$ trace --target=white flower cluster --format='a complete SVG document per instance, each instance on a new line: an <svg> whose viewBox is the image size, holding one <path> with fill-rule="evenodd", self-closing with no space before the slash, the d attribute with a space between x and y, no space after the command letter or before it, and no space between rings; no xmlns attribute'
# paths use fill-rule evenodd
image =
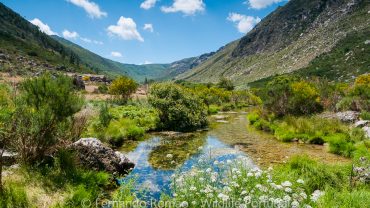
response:
<svg viewBox="0 0 370 208"><path fill-rule="evenodd" d="M302 186L305 182L301 179L294 182L286 181L279 183L273 179L270 168L266 171L256 168L247 167L245 158L239 158L234 160L227 160L227 162L215 161L207 167L194 167L188 172L175 175L172 186L173 193L173 200L179 203L181 207L207 207L224 207L226 202L231 207L249 207L256 204L260 207L306 207L308 208L315 204L324 193L318 190L311 194L307 194ZM208 205L204 203L212 203Z"/></svg>

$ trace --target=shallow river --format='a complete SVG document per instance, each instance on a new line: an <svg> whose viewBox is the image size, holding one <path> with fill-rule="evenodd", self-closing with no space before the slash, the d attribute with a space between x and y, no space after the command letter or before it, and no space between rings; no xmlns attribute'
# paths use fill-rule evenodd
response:
<svg viewBox="0 0 370 208"><path fill-rule="evenodd" d="M131 173L122 180L123 183L129 180L134 179L137 191L147 190L145 194L138 194L142 200L159 199L161 192L170 194L171 175L188 170L201 159L208 158L215 160L224 161L235 158L241 155L249 157L251 166L267 167L286 162L291 156L299 154L306 154L315 159L328 163L349 162L344 158L327 152L325 146L313 145L294 143L283 143L276 140L272 136L251 130L248 126L248 122L245 114L225 114L228 119L219 123L213 121L208 132L197 133L193 136L174 138L152 135L147 140L132 144L123 147L121 151L127 154L128 158L136 164Z"/></svg>

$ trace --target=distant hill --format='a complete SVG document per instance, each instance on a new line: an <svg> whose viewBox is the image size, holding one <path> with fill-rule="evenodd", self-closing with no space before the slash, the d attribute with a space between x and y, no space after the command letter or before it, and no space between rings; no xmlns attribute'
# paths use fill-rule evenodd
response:
<svg viewBox="0 0 370 208"><path fill-rule="evenodd" d="M51 36L42 33L38 28L0 2L0 72L11 72L21 74L25 74L36 73L43 70L55 70L69 72L79 72L107 74L112 76L121 75L127 75L140 82L146 79L164 80L172 78L198 65L207 59L207 55L191 58L168 64L149 64L143 65L125 64L110 60L102 57L76 44L55 35Z"/></svg>
<svg viewBox="0 0 370 208"><path fill-rule="evenodd" d="M245 86L249 83L278 74L291 73L297 73L303 76L322 76L332 80L349 81L360 74L370 72L370 42L370 1L366 0L291 0L284 6L278 8L264 19L250 32L242 38L227 45L199 66L180 74L177 78L200 82L217 82L221 76L230 78L239 86Z"/></svg>

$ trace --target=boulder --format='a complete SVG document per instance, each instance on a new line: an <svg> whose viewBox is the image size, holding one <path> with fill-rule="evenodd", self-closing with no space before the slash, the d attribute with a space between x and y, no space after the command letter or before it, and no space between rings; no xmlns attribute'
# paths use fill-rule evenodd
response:
<svg viewBox="0 0 370 208"><path fill-rule="evenodd" d="M336 113L336 117L343 122L353 123L357 120L358 120L360 113L355 111L347 111L343 112L340 112Z"/></svg>
<svg viewBox="0 0 370 208"><path fill-rule="evenodd" d="M136 165L130 161L125 155L119 152L116 152L112 149L106 146L99 140L95 138L82 138L76 142L71 145L71 149L76 150L78 158L80 162L84 167L96 170L97 171L105 171L113 174L114 175L121 175L127 173Z"/></svg>
<svg viewBox="0 0 370 208"><path fill-rule="evenodd" d="M16 159L17 155L16 153L9 152L5 150L5 151L2 156L3 162L4 165L6 166L10 166L15 164L16 163ZM0 151L2 151L1 148Z"/></svg>
<svg viewBox="0 0 370 208"><path fill-rule="evenodd" d="M370 139L370 127L366 126L362 128L364 130L365 134L366 137Z"/></svg>
<svg viewBox="0 0 370 208"><path fill-rule="evenodd" d="M367 126L370 122L370 121L366 120L360 120L356 122L355 122L354 126L357 127L361 128Z"/></svg>

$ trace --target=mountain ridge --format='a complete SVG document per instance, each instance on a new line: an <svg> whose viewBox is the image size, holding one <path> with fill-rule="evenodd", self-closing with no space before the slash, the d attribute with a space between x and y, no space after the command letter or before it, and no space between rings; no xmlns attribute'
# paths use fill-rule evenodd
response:
<svg viewBox="0 0 370 208"><path fill-rule="evenodd" d="M370 16L370 3L364 0L317 0L311 1L307 4L302 0L291 0L284 6L279 8L261 21L252 31L242 38L227 45L220 51L199 66L176 77L177 79L181 79L198 82L217 82L221 76L227 77L236 83L237 86L245 87L250 83L261 79L279 74L291 73L310 66L312 62L323 54L329 53L336 47L337 43L344 39L347 35L355 33L365 33L370 30L370 24L368 20ZM352 77L346 76L342 79L346 80ZM361 73L354 72L355 77ZM287 29L283 29L281 25L285 25ZM370 71L369 67L365 70ZM362 43L361 47L365 47ZM342 56L338 58L346 58ZM338 77L342 77L341 73Z"/></svg>

